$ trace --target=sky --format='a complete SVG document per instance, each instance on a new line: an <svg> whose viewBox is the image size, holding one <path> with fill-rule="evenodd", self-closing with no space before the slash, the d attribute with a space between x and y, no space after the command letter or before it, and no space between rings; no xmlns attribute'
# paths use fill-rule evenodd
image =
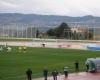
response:
<svg viewBox="0 0 100 80"><path fill-rule="evenodd" d="M0 0L0 13L15 13L30 14L34 14L49 15L55 15L68 16L79 17L88 15L99 16L100 18L100 0Z"/></svg>

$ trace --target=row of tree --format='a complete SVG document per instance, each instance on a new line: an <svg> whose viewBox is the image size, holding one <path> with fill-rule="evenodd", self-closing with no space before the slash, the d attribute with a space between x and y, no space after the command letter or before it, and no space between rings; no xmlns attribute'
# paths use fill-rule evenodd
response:
<svg viewBox="0 0 100 80"><path fill-rule="evenodd" d="M93 38L93 32L91 31L86 31L83 33L77 33L76 31L72 32L70 27L69 27L67 23L63 22L58 26L59 27L49 29L47 32L48 36L55 36L57 38L63 38L77 40L82 40L80 39L84 40L89 39L87 40L92 40Z"/></svg>

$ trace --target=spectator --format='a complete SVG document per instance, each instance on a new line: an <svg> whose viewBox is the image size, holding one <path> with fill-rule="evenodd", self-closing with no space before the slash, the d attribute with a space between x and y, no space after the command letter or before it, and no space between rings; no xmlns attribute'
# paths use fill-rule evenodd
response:
<svg viewBox="0 0 100 80"><path fill-rule="evenodd" d="M63 71L64 69L65 79L68 75L68 67L66 66L64 66Z"/></svg>
<svg viewBox="0 0 100 80"><path fill-rule="evenodd" d="M44 71L43 69L44 80L47 80L47 76L48 72L47 68L45 67Z"/></svg>
<svg viewBox="0 0 100 80"><path fill-rule="evenodd" d="M57 80L58 71L55 69L52 71L53 79L53 80Z"/></svg>
<svg viewBox="0 0 100 80"><path fill-rule="evenodd" d="M77 60L75 63L75 70L76 72L79 71L79 64Z"/></svg>
<svg viewBox="0 0 100 80"><path fill-rule="evenodd" d="M26 73L28 80L31 80L31 76L32 72L29 68L26 72Z"/></svg>
<svg viewBox="0 0 100 80"><path fill-rule="evenodd" d="M87 73L89 70L89 62L88 59L85 63L87 70L86 68Z"/></svg>

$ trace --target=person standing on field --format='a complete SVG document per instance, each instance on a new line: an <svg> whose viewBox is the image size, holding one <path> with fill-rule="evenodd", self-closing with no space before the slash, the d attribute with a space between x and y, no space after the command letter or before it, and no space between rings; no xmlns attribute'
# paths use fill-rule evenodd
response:
<svg viewBox="0 0 100 80"><path fill-rule="evenodd" d="M48 72L47 68L45 67L44 71L43 69L44 80L47 80L47 76Z"/></svg>
<svg viewBox="0 0 100 80"><path fill-rule="evenodd" d="M52 71L53 79L53 80L57 80L58 71L55 69Z"/></svg>
<svg viewBox="0 0 100 80"><path fill-rule="evenodd" d="M29 68L26 72L26 73L28 80L33 80L31 78L32 72Z"/></svg>
<svg viewBox="0 0 100 80"><path fill-rule="evenodd" d="M3 51L3 48L1 46L0 51Z"/></svg>
<svg viewBox="0 0 100 80"><path fill-rule="evenodd" d="M7 48L7 52L10 52L11 51L11 47L9 45Z"/></svg>
<svg viewBox="0 0 100 80"><path fill-rule="evenodd" d="M77 60L75 63L75 71L78 72L79 70L79 64Z"/></svg>
<svg viewBox="0 0 100 80"><path fill-rule="evenodd" d="M26 46L23 46L23 53L27 52L26 51Z"/></svg>
<svg viewBox="0 0 100 80"><path fill-rule="evenodd" d="M19 48L19 52L21 52L22 51L22 47L20 46Z"/></svg>
<svg viewBox="0 0 100 80"><path fill-rule="evenodd" d="M86 72L90 71L89 70L89 62L88 59L85 63L86 67Z"/></svg>
<svg viewBox="0 0 100 80"><path fill-rule="evenodd" d="M64 66L63 71L64 69L65 79L68 75L68 67L66 66Z"/></svg>

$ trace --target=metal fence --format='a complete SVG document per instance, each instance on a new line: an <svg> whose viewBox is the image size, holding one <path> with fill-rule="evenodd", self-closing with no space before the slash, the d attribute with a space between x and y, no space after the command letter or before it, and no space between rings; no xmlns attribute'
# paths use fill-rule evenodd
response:
<svg viewBox="0 0 100 80"><path fill-rule="evenodd" d="M0 38L36 38L36 36L37 28L33 26L25 26L27 25L23 26L14 26L10 25L12 26L0 26ZM100 40L100 27L87 27L87 28L86 32L89 33L84 35L82 32L81 34L79 33L78 32L76 37L76 33L70 34L70 30L67 29L67 34L68 32L66 40L67 39L76 40L98 40L96 41ZM90 36L93 36L92 39L90 39ZM90 31L92 34L89 34ZM84 37L86 38L83 38Z"/></svg>
<svg viewBox="0 0 100 80"><path fill-rule="evenodd" d="M78 40L98 40L96 41L100 40L100 27L87 27L85 31L84 29L82 32L82 30L79 32L72 31L71 29L64 29L64 35L65 39Z"/></svg>
<svg viewBox="0 0 100 80"><path fill-rule="evenodd" d="M31 27L27 26L0 26L0 37L5 38L36 38L36 27L30 26Z"/></svg>

